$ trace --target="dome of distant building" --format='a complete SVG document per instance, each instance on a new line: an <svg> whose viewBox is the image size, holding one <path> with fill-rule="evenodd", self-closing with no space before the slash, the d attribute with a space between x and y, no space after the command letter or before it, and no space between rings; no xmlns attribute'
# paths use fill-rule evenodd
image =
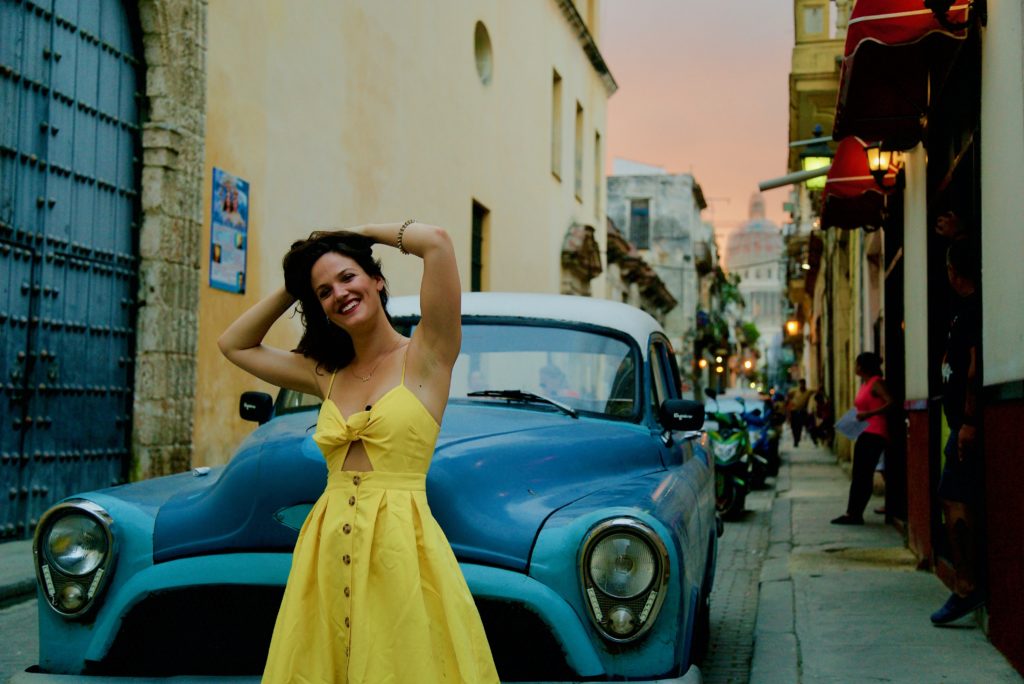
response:
<svg viewBox="0 0 1024 684"><path fill-rule="evenodd" d="M760 193L754 193L751 198L749 208L749 219L726 237L724 253L724 266L727 271L733 273L744 271L749 267L758 266L764 267L777 266L782 255L783 240L780 229L776 224L766 218L764 198Z"/></svg>
<svg viewBox="0 0 1024 684"><path fill-rule="evenodd" d="M725 242L724 259L724 268L729 274L740 276L739 290L746 303L744 317L755 322L762 334L780 329L784 312L785 262L784 244L780 228L765 217L764 200L760 193L755 193L750 200L749 220L728 235Z"/></svg>

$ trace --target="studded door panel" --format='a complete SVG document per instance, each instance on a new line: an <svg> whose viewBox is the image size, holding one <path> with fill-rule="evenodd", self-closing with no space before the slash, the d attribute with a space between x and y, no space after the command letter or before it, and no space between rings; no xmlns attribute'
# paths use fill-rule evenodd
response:
<svg viewBox="0 0 1024 684"><path fill-rule="evenodd" d="M0 189L0 382L3 386L0 435L0 540L30 536L41 513L67 495L124 481L129 462L134 348L134 298L137 285L137 232L140 142L140 63L129 14L119 0L0 0Z"/></svg>

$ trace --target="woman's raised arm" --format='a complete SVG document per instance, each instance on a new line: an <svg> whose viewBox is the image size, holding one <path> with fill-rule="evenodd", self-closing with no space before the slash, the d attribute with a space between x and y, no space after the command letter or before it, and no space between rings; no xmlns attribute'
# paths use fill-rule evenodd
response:
<svg viewBox="0 0 1024 684"><path fill-rule="evenodd" d="M282 286L246 311L225 330L218 339L218 346L226 358L234 364L258 378L274 385L318 396L322 394L315 376L316 362L300 354L264 345L262 341L269 329L296 301Z"/></svg>
<svg viewBox="0 0 1024 684"><path fill-rule="evenodd" d="M355 230L377 242L400 248L405 252L421 257L424 263L423 276L420 290L421 320L416 332L432 365L437 364L450 372L456 361L461 345L461 287L453 243L449 235L443 228L415 221L402 223L364 225Z"/></svg>

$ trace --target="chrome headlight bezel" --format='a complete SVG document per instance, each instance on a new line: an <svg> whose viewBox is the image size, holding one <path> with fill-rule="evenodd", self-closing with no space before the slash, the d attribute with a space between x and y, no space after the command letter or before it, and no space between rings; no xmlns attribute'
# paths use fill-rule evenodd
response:
<svg viewBox="0 0 1024 684"><path fill-rule="evenodd" d="M612 642L622 644L635 641L652 629L664 600L670 575L670 565L668 551L660 536L650 527L637 519L628 517L619 517L606 520L594 526L588 533L581 546L578 562L583 600L592 623L603 638ZM593 553L599 543L607 537L619 534L634 536L649 547L656 565L652 578L648 586L637 595L627 598L615 597L603 591L591 575L591 561ZM636 626L632 632L625 634L618 634L612 631L610 624L612 612L622 613L622 608L635 618Z"/></svg>
<svg viewBox="0 0 1024 684"><path fill-rule="evenodd" d="M33 541L33 557L37 579L51 609L63 617L70 618L80 617L89 612L107 584L117 553L112 527L113 519L106 510L93 502L82 499L73 499L59 504L48 510L41 518L36 528ZM50 534L56 523L70 516L82 516L98 526L106 544L106 551L101 561L87 572L76 574L62 568L53 558L49 543ZM81 602L76 605L64 605L72 595Z"/></svg>

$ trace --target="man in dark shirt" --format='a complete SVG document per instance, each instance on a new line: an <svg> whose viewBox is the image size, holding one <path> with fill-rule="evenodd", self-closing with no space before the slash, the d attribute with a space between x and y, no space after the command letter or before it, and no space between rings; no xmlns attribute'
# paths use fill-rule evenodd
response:
<svg viewBox="0 0 1024 684"><path fill-rule="evenodd" d="M979 289L979 258L972 239L953 240L947 251L947 275L958 300L950 324L942 366L943 406L950 432L944 451L945 463L938 491L942 499L955 574L954 591L944 605L930 617L936 626L950 623L972 612L985 602L984 594L977 584L977 539L976 518L983 487L978 437L981 333L981 306Z"/></svg>

